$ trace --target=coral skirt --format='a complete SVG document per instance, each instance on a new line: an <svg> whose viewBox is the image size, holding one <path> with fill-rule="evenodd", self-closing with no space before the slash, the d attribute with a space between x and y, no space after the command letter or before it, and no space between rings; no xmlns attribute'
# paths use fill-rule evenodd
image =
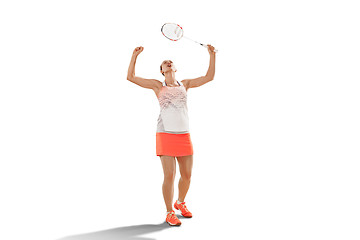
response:
<svg viewBox="0 0 360 240"><path fill-rule="evenodd" d="M182 156L193 155L193 147L192 142L190 137L190 133L180 134L175 134L160 132L156 132L156 155L158 156L162 155L173 156Z"/></svg>

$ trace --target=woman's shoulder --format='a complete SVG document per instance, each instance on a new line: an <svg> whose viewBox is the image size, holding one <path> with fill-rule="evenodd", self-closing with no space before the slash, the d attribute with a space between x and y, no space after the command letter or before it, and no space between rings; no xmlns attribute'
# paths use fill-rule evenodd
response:
<svg viewBox="0 0 360 240"><path fill-rule="evenodd" d="M186 90L187 91L189 87L188 86L188 79L183 79L185 80L181 80L180 82L183 87L184 85L184 87Z"/></svg>
<svg viewBox="0 0 360 240"><path fill-rule="evenodd" d="M158 98L159 96L159 94L164 85L164 82L162 82L158 80L156 80L156 87L153 88L153 90L155 93Z"/></svg>
<svg viewBox="0 0 360 240"><path fill-rule="evenodd" d="M161 89L162 85L163 87L163 82L159 80L155 80L156 87Z"/></svg>

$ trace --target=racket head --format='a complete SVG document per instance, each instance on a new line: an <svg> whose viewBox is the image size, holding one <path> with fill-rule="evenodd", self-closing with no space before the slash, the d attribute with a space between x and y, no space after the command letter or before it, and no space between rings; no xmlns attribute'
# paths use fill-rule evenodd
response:
<svg viewBox="0 0 360 240"><path fill-rule="evenodd" d="M181 26L175 23L166 23L162 26L161 30L162 34L167 38L170 40L175 41L176 41L182 38L183 36L183 30Z"/></svg>

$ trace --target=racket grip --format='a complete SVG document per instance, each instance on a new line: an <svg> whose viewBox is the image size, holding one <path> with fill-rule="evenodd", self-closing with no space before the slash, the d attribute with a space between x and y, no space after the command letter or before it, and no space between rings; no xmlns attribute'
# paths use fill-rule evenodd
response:
<svg viewBox="0 0 360 240"><path fill-rule="evenodd" d="M208 49L208 45L206 44L200 44L207 49ZM217 53L219 51L216 49L214 49L214 52Z"/></svg>

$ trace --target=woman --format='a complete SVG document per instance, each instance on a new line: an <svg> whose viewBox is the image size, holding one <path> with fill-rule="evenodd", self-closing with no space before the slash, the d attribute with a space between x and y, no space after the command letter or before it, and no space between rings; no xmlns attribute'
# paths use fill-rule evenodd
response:
<svg viewBox="0 0 360 240"><path fill-rule="evenodd" d="M205 76L192 79L186 79L179 82L175 77L176 68L173 62L169 60L163 61L160 66L160 72L165 78L164 82L154 79L145 79L135 75L135 66L138 55L145 49L141 46L134 49L129 67L127 79L132 82L144 88L152 89L155 93L158 99L161 108L157 126L156 139L156 153L160 158L162 163L164 175L164 179L162 187L163 195L167 210L166 221L172 226L177 225L181 225L181 221L177 217L172 207L172 203L174 192L174 182L176 170L176 164L175 157L179 165L181 176L178 186L179 190L179 196L177 200L174 204L174 208L181 211L181 213L184 217L191 218L192 214L186 207L184 200L189 188L193 163L193 146L190 138L187 105L187 90L190 88L198 87L214 79L215 70L215 52L213 46L208 45L208 51L210 55L210 61L208 70Z"/></svg>

